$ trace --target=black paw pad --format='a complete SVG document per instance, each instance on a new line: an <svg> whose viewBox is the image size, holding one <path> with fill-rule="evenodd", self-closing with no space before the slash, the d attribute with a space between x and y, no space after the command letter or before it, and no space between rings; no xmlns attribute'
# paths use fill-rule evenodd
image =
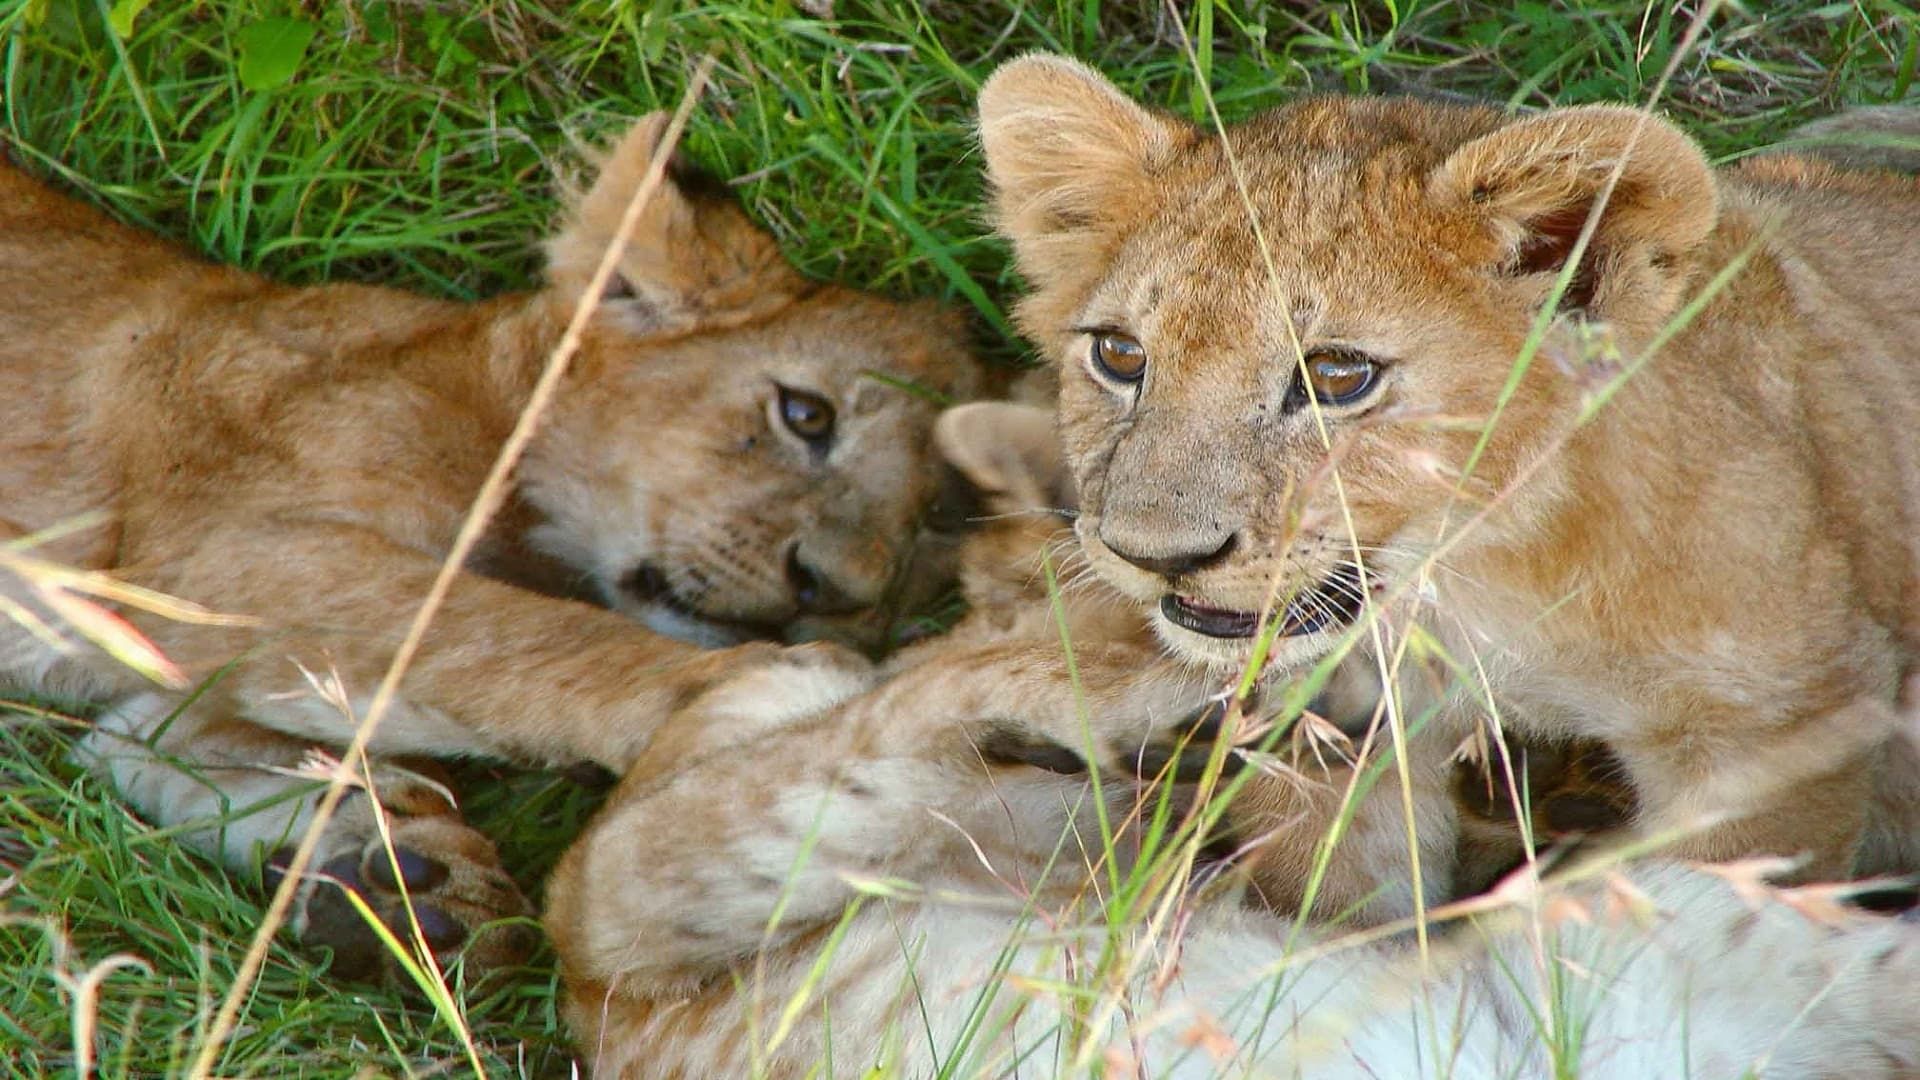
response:
<svg viewBox="0 0 1920 1080"><path fill-rule="evenodd" d="M441 953L455 948L464 942L467 936L467 928L452 916L437 908L425 905L419 905L414 908L414 916L424 940L434 952ZM411 932L403 910L396 910L389 921L403 938Z"/></svg>
<svg viewBox="0 0 1920 1080"><path fill-rule="evenodd" d="M390 861L385 850L374 850L368 854L363 867L364 878L380 888L390 892L398 892L402 882L409 892L428 890L436 887L448 877L448 868L437 860L406 848L396 848ZM400 873L397 881L394 872L396 864Z"/></svg>
<svg viewBox="0 0 1920 1080"><path fill-rule="evenodd" d="M380 973L386 961L386 947L342 889L322 882L308 899L302 939L309 943L329 947L333 954L330 971L340 977L356 980L370 980ZM323 872L351 883L352 862L346 868L347 874L337 873L335 868L342 861L336 858ZM355 881L354 892L360 892Z"/></svg>
<svg viewBox="0 0 1920 1080"><path fill-rule="evenodd" d="M1084 759L1076 752L1036 733L1029 728L1012 721L994 721L984 724L975 734L975 745L982 759L991 765L1026 765L1065 775L1084 773L1088 770Z"/></svg>
<svg viewBox="0 0 1920 1080"><path fill-rule="evenodd" d="M361 891L363 884L361 873L361 860L356 856L350 854L337 856L321 866L319 872L328 877L335 879L344 887Z"/></svg>

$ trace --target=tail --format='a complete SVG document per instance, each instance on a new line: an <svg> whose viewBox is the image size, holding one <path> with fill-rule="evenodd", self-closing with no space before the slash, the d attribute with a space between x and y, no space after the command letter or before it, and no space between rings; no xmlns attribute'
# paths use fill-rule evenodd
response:
<svg viewBox="0 0 1920 1080"><path fill-rule="evenodd" d="M1825 159L1846 168L1889 170L1920 174L1920 104L1853 107L1803 126L1793 133L1786 147L1796 152Z"/></svg>

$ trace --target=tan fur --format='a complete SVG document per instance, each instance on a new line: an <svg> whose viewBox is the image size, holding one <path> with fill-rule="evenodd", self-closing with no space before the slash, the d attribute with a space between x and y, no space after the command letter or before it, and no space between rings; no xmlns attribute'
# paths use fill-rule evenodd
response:
<svg viewBox="0 0 1920 1080"><path fill-rule="evenodd" d="M1240 734L1241 756L1256 768L1228 806L1224 832L1257 903L1276 912L1300 913L1307 884L1325 858L1313 899L1316 915L1370 925L1413 914L1408 834L1388 732L1363 737L1380 704L1378 677L1358 657L1339 666L1313 703L1313 719L1300 721L1270 754L1249 745L1266 741L1253 731ZM1152 626L1135 606L1091 571L1068 525L1079 504L1046 407L978 401L946 410L935 427L935 446L982 497L976 524L958 551L968 615L945 637L896 657L892 669L938 659L959 643L1027 644L1041 655L1059 651L1062 638L1076 646L1126 643L1145 648L1153 642ZM1635 799L1616 762L1599 744L1508 740L1504 755L1489 753L1479 762L1449 761L1447 732L1437 730L1412 737L1417 754L1409 763L1426 905L1489 887L1526 857L1523 835L1515 820L1515 803L1525 802L1535 845L1592 837L1630 821ZM1381 798L1355 797L1360 763L1382 766ZM950 664L954 679L998 678L1000 673ZM1324 732L1325 721L1362 736L1358 744ZM1329 834L1350 799L1356 802L1338 835ZM1517 772L1513 788L1507 782L1508 761Z"/></svg>
<svg viewBox="0 0 1920 1080"><path fill-rule="evenodd" d="M882 675L810 659L718 686L671 719L554 874L546 917L566 983L565 1013L588 1071L599 1078L787 1077L1064 1075L1085 1038L1108 1069L1153 1076L1486 1077L1555 1072L1530 1017L1550 995L1583 1032L1557 1071L1592 1077L1740 1076L1768 1054L1781 1075L1896 1076L1920 1054L1920 1032L1901 996L1920 949L1895 923L1848 919L1837 934L1770 901L1750 909L1722 883L1669 866L1635 872L1658 914L1650 927L1625 922L1590 889L1581 900L1599 922L1534 932L1494 922L1485 941L1468 929L1423 980L1391 949L1361 946L1289 965L1282 989L1260 983L1287 953L1292 924L1204 901L1158 937L1108 908L1094 800L1103 797L1122 835L1115 854L1131 861L1138 791L1124 778L1141 743L1177 737L1192 688L1141 642L1146 628L1073 559L1054 511L1069 505L1044 409L976 403L943 414L935 442L982 492L980 527L962 549L970 612L951 636L914 647ZM1101 1000L1082 1009L1052 988L1061 981L1100 987ZM1099 792L1069 771L1090 756L1110 782ZM1310 852L1316 834L1270 838L1281 851ZM1046 551L1060 584L1057 607L1037 570ZM1080 679L1068 679L1057 638L1072 638ZM1382 878L1405 876L1397 863L1374 868Z"/></svg>
<svg viewBox="0 0 1920 1080"><path fill-rule="evenodd" d="M1157 652L1151 626L1134 605L1094 574L1064 519L1078 513L1078 497L1061 457L1050 409L982 401L947 410L935 428L938 449L983 494L982 523L967 539L959 554L969 614L947 637L897 657L892 667L938 663L955 683L1002 675L972 668L953 652L958 643L979 642L1051 656L1072 648L1123 643L1147 656ZM1406 820L1396 797L1360 799L1340 835L1329 835L1369 763L1388 768L1379 790L1396 792L1400 781L1385 731L1358 745L1315 746L1306 727L1298 726L1270 752L1242 751L1256 772L1234 796L1223 835L1261 905L1277 911L1299 913L1324 848L1333 845L1313 897L1314 913L1371 925L1415 912ZM1453 893L1454 805L1444 794L1450 779L1445 747L1426 735L1413 740L1424 751L1410 760L1425 902L1430 906ZM1313 705L1349 728L1364 727L1375 712L1380 686L1366 666L1352 662L1339 667ZM1250 731L1234 735L1244 745L1267 741ZM1161 656L1153 662L1173 669L1173 662Z"/></svg>
<svg viewBox="0 0 1920 1080"><path fill-rule="evenodd" d="M309 672L362 710L650 163L666 118L643 119L609 154L548 245L549 285L468 305L353 284L296 288L200 261L10 169L0 168L0 482L9 532L18 536L100 513L105 523L50 542L39 553L264 622L264 630L212 629L131 616L196 679L242 657L176 718L185 698L150 693L104 656L61 654L0 619L0 677L31 690L117 700L81 753L161 824L206 820L205 842L239 866L304 823L305 799L236 824L225 788L293 785L261 768L294 766L309 744L342 745L356 722L314 692ZM647 746L663 716L722 677L787 660L765 641L707 652L659 631L711 645L770 634L802 615L825 618L880 602L903 562L932 479L927 461L934 406L869 372L964 397L974 377L959 327L947 313L804 280L729 199L704 192L676 164L641 218L570 371L517 473L511 498L436 620L371 748L379 755L495 755L534 763L593 762L620 770ZM806 444L778 416L781 385L825 397L838 413L830 443ZM339 824L321 851L372 867L378 840L367 826ZM432 857L497 876L490 849L466 839L424 843ZM203 784L169 763L177 757L229 779ZM548 594L593 597L616 611ZM490 913L522 911L517 895Z"/></svg>
<svg viewBox="0 0 1920 1080"><path fill-rule="evenodd" d="M1256 612L1305 594L1360 548L1388 649L1418 619L1477 681L1479 670L1522 735L1600 739L1625 764L1647 833L1684 832L1673 851L1708 860L1765 852L1805 857L1808 876L1845 873L1862 838L1876 757L1895 727L1895 691L1920 654L1920 224L1920 181L1784 155L1715 173L1687 137L1654 115L1595 105L1518 118L1489 109L1385 99L1311 98L1214 134L1130 103L1097 73L1068 60L1037 55L1004 66L982 90L980 122L998 221L1034 289L1018 309L1022 326L1060 368L1062 435L1084 505L1077 529L1097 572L1146 605L1174 593L1212 608ZM1302 353L1334 345L1383 360L1380 391L1356 404L1317 411L1290 403ZM1458 480L1584 223L1601 206L1561 311L1504 408L1468 481ZM1122 386L1091 367L1089 328L1133 335L1148 355L1144 383ZM1154 615L1173 651L1218 668L1243 666L1248 642L1204 635ZM1343 647L1337 628L1284 639L1275 659L1284 671ZM1669 337L1666 329L1718 271L1746 258L1728 286ZM1638 369L1589 420L1582 413L1627 368Z"/></svg>

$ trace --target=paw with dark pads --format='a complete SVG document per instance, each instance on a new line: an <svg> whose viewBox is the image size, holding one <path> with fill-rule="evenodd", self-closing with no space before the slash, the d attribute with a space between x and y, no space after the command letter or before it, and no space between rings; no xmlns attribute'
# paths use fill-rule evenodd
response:
<svg viewBox="0 0 1920 1080"><path fill-rule="evenodd" d="M321 842L326 855L301 885L291 924L304 943L330 949L334 974L364 980L399 972L402 966L381 933L370 925L362 905L401 943L422 941L443 967L459 956L470 975L520 962L531 951L535 938L530 928L516 921L532 916L532 907L500 866L492 844L452 813L413 817L390 813L386 835L392 838L391 852L373 814L372 803L363 796L346 801ZM268 858L265 870L270 886L286 873L289 852L285 849Z"/></svg>
<svg viewBox="0 0 1920 1080"><path fill-rule="evenodd" d="M464 943L468 936L468 929L453 916L434 907L422 906L414 909L413 916L418 926L421 937L437 953L454 949ZM394 911L393 916L404 918L404 911Z"/></svg>
<svg viewBox="0 0 1920 1080"><path fill-rule="evenodd" d="M302 910L302 939L309 943L323 944L332 950L331 973L351 979L364 980L375 978L386 965L388 959L386 945L347 895L349 891L359 895L378 911L378 897L368 898L358 879L358 857L350 855L331 860L319 869L320 881L311 887Z"/></svg>
<svg viewBox="0 0 1920 1080"><path fill-rule="evenodd" d="M389 946L339 887L317 893L308 904L306 941L327 945L333 953L331 972L351 979L371 980L396 963ZM415 902L410 919L406 905L395 900L381 900L356 889L395 938L403 942L414 939L414 925L418 926L419 936L436 956L446 959L467 940L470 931L460 918L429 904Z"/></svg>
<svg viewBox="0 0 1920 1080"><path fill-rule="evenodd" d="M431 857L406 848L395 848L390 859L384 848L367 853L362 868L362 878L387 891L399 892L403 884L408 892L432 890L446 880L449 872L446 865Z"/></svg>

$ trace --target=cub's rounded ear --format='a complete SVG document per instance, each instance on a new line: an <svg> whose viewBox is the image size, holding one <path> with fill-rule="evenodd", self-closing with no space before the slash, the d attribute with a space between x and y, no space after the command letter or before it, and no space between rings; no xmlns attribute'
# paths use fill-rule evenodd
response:
<svg viewBox="0 0 1920 1080"><path fill-rule="evenodd" d="M934 442L942 457L975 488L989 514L1007 514L1036 511L1069 512L1076 507L1073 489L1056 436L1053 413L1049 409L1003 401L983 401L952 407L942 412L935 425Z"/></svg>
<svg viewBox="0 0 1920 1080"><path fill-rule="evenodd" d="M807 288L804 280L782 256L774 239L745 216L723 183L694 168L677 154L667 158L661 180L641 210L601 301L601 316L637 334L667 336L748 321L785 305ZM670 117L658 111L639 120L599 158L596 179L586 191L569 196L561 229L546 242L547 275L555 301L569 310L579 300L660 151Z"/></svg>
<svg viewBox="0 0 1920 1080"><path fill-rule="evenodd" d="M1675 308L1686 279L1685 258L1712 232L1717 216L1717 191L1712 171L1700 149L1676 127L1650 114L1619 106L1589 106L1558 110L1510 123L1455 150L1428 178L1429 197L1442 208L1482 219L1488 232L1490 269L1506 276L1557 274L1567 262L1589 217L1598 212L1596 227L1560 303L1604 317L1660 322Z"/></svg>
<svg viewBox="0 0 1920 1080"><path fill-rule="evenodd" d="M991 210L996 228L1013 243L1022 272L1038 284L1054 284L1098 260L1098 252L1088 252L1088 242L1115 238L1152 190L1153 172L1193 138L1191 127L1139 105L1098 72L1074 60L1051 54L1031 54L1001 65L985 83L978 97L978 125L992 191Z"/></svg>

